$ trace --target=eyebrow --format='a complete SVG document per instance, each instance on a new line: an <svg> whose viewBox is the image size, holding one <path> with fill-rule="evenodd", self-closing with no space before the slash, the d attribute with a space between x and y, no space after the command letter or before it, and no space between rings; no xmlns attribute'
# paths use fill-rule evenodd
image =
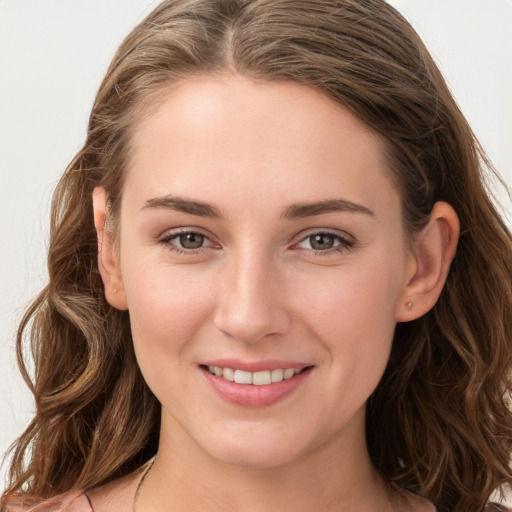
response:
<svg viewBox="0 0 512 512"><path fill-rule="evenodd" d="M362 213L367 215L374 216L374 212L368 208L362 205L342 199L329 199L321 201L298 203L287 206L280 217L286 219L296 219L330 213L339 212ZM214 205L204 202L173 195L166 195L166 196L154 198L147 200L141 210L159 208L169 209L197 216L219 219L224 217L219 209Z"/></svg>
<svg viewBox="0 0 512 512"><path fill-rule="evenodd" d="M342 199L328 199L323 201L293 204L287 207L281 216L286 219L293 219L302 218L336 212L341 212L362 213L367 215L374 216L374 212L365 206L349 201Z"/></svg>
<svg viewBox="0 0 512 512"><path fill-rule="evenodd" d="M208 203L203 202L172 195L166 195L166 196L154 198L147 200L141 210L157 208L165 208L202 217L214 218L221 219L223 216L218 208Z"/></svg>

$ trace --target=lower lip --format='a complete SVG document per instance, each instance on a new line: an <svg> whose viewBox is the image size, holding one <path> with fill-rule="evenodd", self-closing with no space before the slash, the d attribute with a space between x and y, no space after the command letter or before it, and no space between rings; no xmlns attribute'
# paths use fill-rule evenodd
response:
<svg viewBox="0 0 512 512"><path fill-rule="evenodd" d="M269 406L283 399L297 389L311 373L312 367L308 367L298 374L289 379L284 380L266 385L238 384L212 374L205 368L201 369L207 381L222 399L239 406L254 408L259 408Z"/></svg>

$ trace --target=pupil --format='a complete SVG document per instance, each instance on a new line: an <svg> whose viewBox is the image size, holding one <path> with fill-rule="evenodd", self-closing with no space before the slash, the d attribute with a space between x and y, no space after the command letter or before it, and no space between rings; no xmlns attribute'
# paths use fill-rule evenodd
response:
<svg viewBox="0 0 512 512"><path fill-rule="evenodd" d="M182 247L189 249L193 249L200 248L203 244L204 240L204 236L196 233L186 233L180 235L180 243Z"/></svg>
<svg viewBox="0 0 512 512"><path fill-rule="evenodd" d="M323 250L327 249L332 248L334 243L333 236L320 234L318 235L314 235L311 239L311 245L314 249Z"/></svg>

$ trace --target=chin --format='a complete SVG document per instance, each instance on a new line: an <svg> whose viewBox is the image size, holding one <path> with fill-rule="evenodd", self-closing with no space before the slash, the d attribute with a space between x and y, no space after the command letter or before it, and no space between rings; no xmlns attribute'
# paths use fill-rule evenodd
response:
<svg viewBox="0 0 512 512"><path fill-rule="evenodd" d="M252 435L238 438L232 436L228 439L218 439L202 444L201 448L216 460L228 465L256 469L270 469L286 465L300 458L305 450L301 448L302 443L288 435L266 435L262 432L255 431Z"/></svg>

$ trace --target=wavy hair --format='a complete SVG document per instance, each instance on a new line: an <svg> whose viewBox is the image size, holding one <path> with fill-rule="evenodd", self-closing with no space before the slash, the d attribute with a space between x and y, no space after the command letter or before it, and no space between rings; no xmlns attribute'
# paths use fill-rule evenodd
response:
<svg viewBox="0 0 512 512"><path fill-rule="evenodd" d="M384 138L386 159L401 195L404 225L411 238L426 224L435 201L447 201L457 212L461 225L460 243L445 286L437 305L421 319L397 325L389 366L367 406L367 441L373 463L390 480L433 501L441 512L480 512L495 489L512 481L509 459L512 448L512 416L508 406L512 360L512 238L492 201L486 182L495 173L421 39L399 13L382 0L166 0L130 33L115 55L94 102L85 145L69 165L53 196L48 268L50 281L26 312L18 332L17 351L21 370L35 398L37 414L13 447L10 481L3 503L15 494L33 502L90 488L131 472L157 451L161 408L139 372L132 345L128 313L116 310L106 302L98 268L91 196L94 186L105 186L114 223L118 212L134 124L156 106L161 95L173 84L196 75L228 71L262 81L295 81L315 89L346 107ZM30 377L27 353L33 358L35 371Z"/></svg>

